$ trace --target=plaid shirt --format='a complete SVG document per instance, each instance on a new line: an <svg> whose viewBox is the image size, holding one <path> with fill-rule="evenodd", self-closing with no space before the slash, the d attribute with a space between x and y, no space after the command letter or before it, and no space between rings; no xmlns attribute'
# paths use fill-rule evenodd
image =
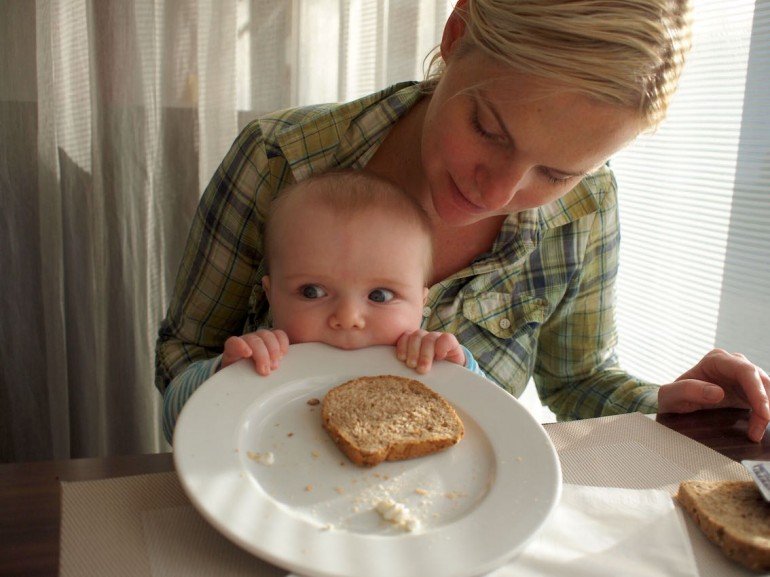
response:
<svg viewBox="0 0 770 577"><path fill-rule="evenodd" d="M638 381L619 369L614 350L616 338L612 295L618 266L619 231L615 179L607 167L588 177L560 200L507 217L490 253L481 255L468 267L430 288L422 328L452 332L473 354L486 375L517 397L533 376L541 399L561 420L584 418L635 411L654 412L657 406L657 386ZM218 369L224 342L232 334L241 334L269 324L268 306L260 281L265 272L262 261L262 233L269 203L283 187L326 169L341 167L364 168L392 126L422 95L418 84L403 83L350 103L311 106L279 112L254 121L242 131L203 194L184 253L167 317L161 325L156 354L156 386L164 395L164 430L168 439L180 410L191 394Z"/></svg>

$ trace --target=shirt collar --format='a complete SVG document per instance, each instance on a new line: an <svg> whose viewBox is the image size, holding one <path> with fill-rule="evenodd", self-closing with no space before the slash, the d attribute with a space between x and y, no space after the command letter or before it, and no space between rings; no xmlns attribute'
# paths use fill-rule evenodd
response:
<svg viewBox="0 0 770 577"><path fill-rule="evenodd" d="M275 140L287 162L296 181L302 180L316 172L321 172L331 167L363 167L387 134L392 125L408 111L422 96L419 84L411 81L394 85L381 91L348 103L319 107L311 113L312 107L306 109L306 116L296 123L276 131Z"/></svg>
<svg viewBox="0 0 770 577"><path fill-rule="evenodd" d="M457 276L466 276L470 274L480 274L514 266L523 261L537 248L543 235L549 230L566 225L597 211L600 207L608 187L615 187L615 182L611 171L605 166L595 173L586 177L574 188L564 196L544 206L515 213L506 218L500 232L493 245L492 250L475 261L470 268L459 272Z"/></svg>

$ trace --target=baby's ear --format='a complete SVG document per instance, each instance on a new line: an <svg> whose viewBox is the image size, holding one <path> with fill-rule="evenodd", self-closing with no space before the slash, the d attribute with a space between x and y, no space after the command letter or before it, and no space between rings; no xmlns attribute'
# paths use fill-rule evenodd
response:
<svg viewBox="0 0 770 577"><path fill-rule="evenodd" d="M268 300L269 302L270 298L270 280L269 275L264 275L261 281L261 282L263 289Z"/></svg>

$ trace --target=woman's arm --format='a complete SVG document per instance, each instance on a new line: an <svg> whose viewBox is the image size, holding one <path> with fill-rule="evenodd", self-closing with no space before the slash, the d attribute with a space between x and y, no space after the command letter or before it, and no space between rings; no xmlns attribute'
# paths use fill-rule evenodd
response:
<svg viewBox="0 0 770 577"><path fill-rule="evenodd" d="M612 177L599 211L583 218L593 218L582 265L571 280L563 299L551 316L541 327L534 376L541 399L562 420L585 418L638 411L650 413L656 411L658 386L636 379L621 369L615 352L617 337L615 322L615 285L618 267L619 236L616 184Z"/></svg>
<svg viewBox="0 0 770 577"><path fill-rule="evenodd" d="M156 387L164 396L164 426L169 437L180 409L192 393L217 370L224 343L229 336L242 334L249 309L249 301L262 259L262 228L274 187L259 123L253 122L240 134L216 172L201 199L190 231L167 314L161 325L156 346Z"/></svg>

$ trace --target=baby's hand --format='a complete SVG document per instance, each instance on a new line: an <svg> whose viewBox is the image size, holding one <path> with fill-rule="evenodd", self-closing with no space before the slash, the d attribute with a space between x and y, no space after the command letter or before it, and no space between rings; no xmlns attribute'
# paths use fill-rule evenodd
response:
<svg viewBox="0 0 770 577"><path fill-rule="evenodd" d="M228 338L225 344L220 368L224 368L244 358L252 358L256 372L263 376L278 368L280 361L288 350L289 340L285 332L281 330L273 330L262 329L239 337L235 336Z"/></svg>
<svg viewBox="0 0 770 577"><path fill-rule="evenodd" d="M411 368L422 374L428 372L431 368L434 360L446 360L461 365L465 365L465 355L455 335L450 333L430 332L421 329L411 332L404 333L398 340L396 344L396 350L397 358Z"/></svg>

